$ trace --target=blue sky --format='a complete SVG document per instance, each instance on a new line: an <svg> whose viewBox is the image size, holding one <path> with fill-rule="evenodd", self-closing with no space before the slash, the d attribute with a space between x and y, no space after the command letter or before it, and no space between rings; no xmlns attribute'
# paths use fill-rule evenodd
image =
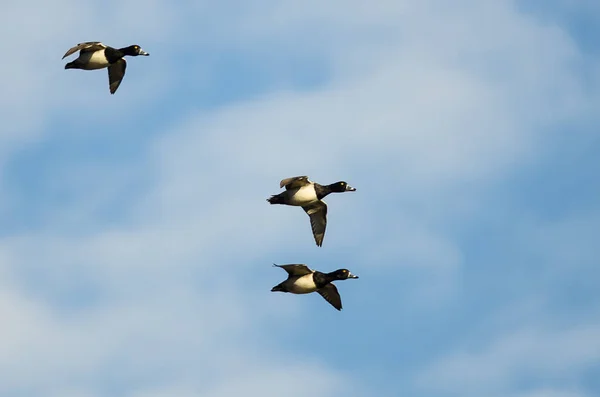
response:
<svg viewBox="0 0 600 397"><path fill-rule="evenodd" d="M108 3L59 0L51 4L38 1L1 6L0 29L10 61L2 64L0 155L0 396L129 397L262 395L267 396L560 397L592 397L600 394L600 277L597 233L600 227L599 159L600 51L595 47L600 11L596 1L401 1L366 2L268 1L252 4L234 1L181 3L128 0ZM329 197L329 225L322 249L315 246L304 211L266 204L282 178L304 174L323 184L346 179L358 192ZM126 76L116 95L109 95L106 72L65 71L60 56L75 43L97 39L112 46L141 45L152 56L130 59ZM305 263L324 272L347 266L360 280L338 282L345 309L338 313L319 297L270 293L270 288L285 278L285 272L271 267L272 263Z"/></svg>

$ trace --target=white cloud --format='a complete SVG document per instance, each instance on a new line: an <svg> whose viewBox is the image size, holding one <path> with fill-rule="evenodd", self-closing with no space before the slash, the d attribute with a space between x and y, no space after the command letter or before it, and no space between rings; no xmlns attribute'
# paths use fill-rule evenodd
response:
<svg viewBox="0 0 600 397"><path fill-rule="evenodd" d="M577 372L597 363L600 359L600 344L597 337L600 331L600 324L578 324L565 329L551 329L536 327L526 327L519 329L506 331L496 335L492 341L484 346L470 343L454 353L442 357L429 368L423 371L419 378L421 385L425 388L443 391L448 395L478 395L511 391L523 379L550 381L568 380Z"/></svg>
<svg viewBox="0 0 600 397"><path fill-rule="evenodd" d="M548 388L542 388L542 389L521 393L514 394L514 397L584 397L588 396L588 394L573 390L552 389Z"/></svg>
<svg viewBox="0 0 600 397"><path fill-rule="evenodd" d="M204 60L192 46L265 55L265 69L274 67L268 61L295 52L324 60L332 79L311 91L282 90L218 108L186 110L140 139L140 153L149 157L148 170L127 174L118 163L97 168L89 182L73 176L67 190L83 199L71 208L49 215L43 229L0 239L4 288L0 302L0 316L7 321L0 334L0 369L8 381L0 383L0 393L49 391L57 395L94 396L99 382L123 384L131 396L193 395L226 396L242 391L264 395L306 395L306 378L314 395L346 395L364 384L328 366L319 351L300 355L291 347L267 345L262 334L272 322L302 323L305 299L278 299L268 293L272 281L256 286L238 276L272 253L304 248L324 257L351 248L356 251L357 274L380 265L400 271L409 266L443 276L414 286L415 305L436 295L449 296L465 255L446 225L447 219L472 221L478 194L508 171L532 158L548 135L544 127L585 115L597 98L583 94L577 73L568 66L583 61L570 40L559 27L545 26L499 1L463 2L449 9L437 2L386 2L366 8L355 0L340 7L332 3L272 2L266 10L203 2L179 10L165 2L126 2L91 23L81 17L109 7L64 1L47 9L45 18L33 18L26 38L12 44L15 58L27 60L23 64L3 64L3 73L13 77L1 100L14 128L4 134L4 157L14 156L17 147L44 134L87 134L87 120L111 137L120 120L143 113L147 105L183 101L170 93L170 84L182 80L207 79L192 67ZM468 384L481 388L509 380L515 369L554 375L570 363L576 368L597 359L596 350L583 349L598 327L545 332L536 328L520 330L480 351L456 353L430 369L448 388ZM331 197L328 230L322 250L314 247L307 217L301 210L270 206L264 201L284 177L302 174L324 183L344 179L359 189L356 193ZM107 94L105 74L66 73L58 60L67 47L80 41L97 39L118 45L136 41L153 55L130 63L127 89L112 97ZM127 215L121 223L97 226L103 215L89 215L92 210L125 194L112 183L124 184L142 174L151 182L142 198L129 205L114 204ZM64 133L45 127L57 115L72 115ZM29 7L13 9L9 29L18 29L17 16L29 16ZM560 341L563 362L555 361L545 348ZM38 72L35 60L57 60L53 70ZM30 51L41 31L43 51ZM86 295L97 296L90 304L78 300ZM78 227L66 223L83 218Z"/></svg>

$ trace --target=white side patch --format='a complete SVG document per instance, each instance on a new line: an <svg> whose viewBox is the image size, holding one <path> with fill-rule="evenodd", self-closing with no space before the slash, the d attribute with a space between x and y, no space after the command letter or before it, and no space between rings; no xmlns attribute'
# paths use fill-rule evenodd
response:
<svg viewBox="0 0 600 397"><path fill-rule="evenodd" d="M317 290L317 288L313 280L313 274L308 274L297 279L293 284L294 292L299 293L308 293L313 292Z"/></svg>
<svg viewBox="0 0 600 397"><path fill-rule="evenodd" d="M297 190L290 198L289 203L293 205L297 205L302 206L308 204L317 200L316 191L315 193L314 185L307 185L309 186L304 186Z"/></svg>
<svg viewBox="0 0 600 397"><path fill-rule="evenodd" d="M103 68L109 66L109 63L104 53L104 49L90 54L84 54L80 55L80 59L83 63L87 63L88 67L91 69L98 69Z"/></svg>

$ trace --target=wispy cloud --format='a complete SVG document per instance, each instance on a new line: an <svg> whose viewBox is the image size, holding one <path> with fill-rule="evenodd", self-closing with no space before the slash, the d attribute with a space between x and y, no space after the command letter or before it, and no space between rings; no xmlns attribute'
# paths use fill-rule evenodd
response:
<svg viewBox="0 0 600 397"><path fill-rule="evenodd" d="M598 88L588 66L598 60L583 50L565 26L511 2L384 2L366 7L363 3L267 2L257 6L234 2L176 5L166 2L77 3L64 0L51 6L10 5L0 18L11 59L0 67L7 79L0 100L5 127L0 134L1 195L0 226L0 373L0 394L82 396L230 395L234 394L344 396L397 395L400 388L410 395L487 395L533 397L590 397L595 388L578 382L598 361L597 324L587 318L599 308L593 261L597 254L593 238L598 223L596 206L562 214L560 219L546 219L533 208L502 200L529 194L513 179L549 162L547 150L566 134L595 136L596 130L585 127L597 118ZM264 199L277 192L279 179L304 174L322 183L346 179L358 192L329 198L329 223L323 249L314 247L307 216L299 209L269 206ZM317 296L289 296L268 291L283 276L269 267L272 262L305 262L324 271L345 266L362 277L352 285L339 285L346 310L336 314ZM72 44L95 39L117 46L138 43L152 54L148 59L133 59L118 95L108 95L106 72L63 71L60 57ZM586 279L587 305L569 301L577 315L566 316L566 288L557 287L563 279ZM540 303L517 309L520 298ZM542 176L535 184L552 183L552 176Z"/></svg>
<svg viewBox="0 0 600 397"><path fill-rule="evenodd" d="M561 381L571 382L575 374L598 363L600 359L600 347L597 336L600 331L600 325L592 323L586 325L582 324L562 330L527 328L515 330L502 330L495 340L482 346L467 346L459 352L443 358L422 374L420 380L424 387L432 387L444 395L502 395L516 389L523 383L542 382L557 383Z"/></svg>

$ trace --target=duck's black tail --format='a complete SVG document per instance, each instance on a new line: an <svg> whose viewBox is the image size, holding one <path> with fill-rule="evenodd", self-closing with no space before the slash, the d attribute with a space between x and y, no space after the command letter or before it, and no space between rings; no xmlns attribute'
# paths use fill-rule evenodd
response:
<svg viewBox="0 0 600 397"><path fill-rule="evenodd" d="M76 69L79 68L78 63L77 65L75 61L71 61L73 62L70 62L65 65L65 69L69 69L74 68Z"/></svg>
<svg viewBox="0 0 600 397"><path fill-rule="evenodd" d="M271 204L284 204L284 201L282 196L280 195L282 194L277 194L279 195L274 195L267 199L267 201Z"/></svg>
<svg viewBox="0 0 600 397"><path fill-rule="evenodd" d="M274 286L271 290L271 292L286 292L286 290L280 285L276 285L278 286Z"/></svg>

